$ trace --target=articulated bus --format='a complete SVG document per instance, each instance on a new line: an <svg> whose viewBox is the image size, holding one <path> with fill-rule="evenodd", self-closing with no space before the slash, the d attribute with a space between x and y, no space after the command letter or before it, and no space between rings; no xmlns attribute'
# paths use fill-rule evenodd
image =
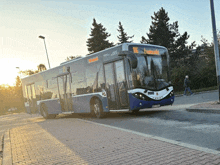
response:
<svg viewBox="0 0 220 165"><path fill-rule="evenodd" d="M167 50L165 47L147 44L124 43L119 45L79 58L64 62L58 66L39 73L22 78L22 82L23 94L25 102L26 111L29 113L38 112L45 118L54 118L57 114L64 113L92 113L98 118L109 112L126 111L137 112L141 109L150 108L156 106L172 105L174 101L174 96L173 87L169 79L169 55Z"/></svg>

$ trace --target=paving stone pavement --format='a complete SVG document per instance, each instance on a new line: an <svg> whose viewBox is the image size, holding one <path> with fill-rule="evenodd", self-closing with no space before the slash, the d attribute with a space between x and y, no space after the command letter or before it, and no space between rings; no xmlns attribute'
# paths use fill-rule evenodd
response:
<svg viewBox="0 0 220 165"><path fill-rule="evenodd" d="M2 165L2 161L3 153L3 134L0 138L0 165Z"/></svg>
<svg viewBox="0 0 220 165"><path fill-rule="evenodd" d="M169 164L184 165L188 164L199 165L203 164L216 165L220 164L220 155L195 149L159 140L154 138L143 136L134 132L131 132L113 128L87 121L74 118L69 119L49 120L41 122L34 122L27 125L18 127L11 129L6 133L5 138L8 136L9 142L3 146L8 146L8 148L4 149L11 153L11 164L4 163L4 156L3 159L3 165L18 165L22 164L41 165L84 164L107 164L118 165L124 164L128 165L145 164L160 165Z"/></svg>

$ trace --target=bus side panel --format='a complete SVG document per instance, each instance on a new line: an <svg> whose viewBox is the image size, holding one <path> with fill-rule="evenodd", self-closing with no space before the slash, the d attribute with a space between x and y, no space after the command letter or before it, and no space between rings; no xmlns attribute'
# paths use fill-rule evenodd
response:
<svg viewBox="0 0 220 165"><path fill-rule="evenodd" d="M87 96L89 95L85 96L74 96L72 99L73 105L73 109L74 113L90 113L90 100L91 96Z"/></svg>
<svg viewBox="0 0 220 165"><path fill-rule="evenodd" d="M58 104L58 99L50 99L48 100L44 100L40 101L40 104L38 106L38 110L40 113L40 108L41 104L45 104L47 107L48 114L57 114L62 113L61 108L61 106L59 102Z"/></svg>
<svg viewBox="0 0 220 165"><path fill-rule="evenodd" d="M76 96L75 96L72 98L73 102L73 107L74 113L91 113L90 106L90 102L93 97L98 97L102 102L103 111L105 112L109 112L107 101L107 97L102 97L102 95L98 93L91 93L91 94Z"/></svg>

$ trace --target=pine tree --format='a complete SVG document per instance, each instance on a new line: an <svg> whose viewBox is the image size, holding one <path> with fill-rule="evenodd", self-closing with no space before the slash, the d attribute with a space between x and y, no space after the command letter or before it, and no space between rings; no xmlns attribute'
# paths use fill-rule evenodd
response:
<svg viewBox="0 0 220 165"><path fill-rule="evenodd" d="M106 32L106 28L104 28L102 24L98 24L94 18L93 21L93 28L91 28L91 32L90 36L92 37L88 38L87 42L88 50L90 54L93 53L100 51L113 46L114 45L113 43L108 41L107 39L110 35L110 34Z"/></svg>
<svg viewBox="0 0 220 165"><path fill-rule="evenodd" d="M119 39L119 43L129 43L134 41L127 41L130 39L134 37L134 35L132 36L128 36L127 33L124 32L124 29L120 21L119 24L119 29L117 29L120 34L120 35L116 37Z"/></svg>
<svg viewBox="0 0 220 165"><path fill-rule="evenodd" d="M151 16L152 20L152 25L150 26L149 33L147 33L148 39L146 39L143 35L142 38L141 43L145 43L158 45L165 46L169 51L173 51L174 44L175 38L179 36L180 35L178 31L178 23L177 21L172 24L169 24L170 17L169 19L168 14L165 10L166 9L161 8L158 12L154 12L154 16Z"/></svg>
<svg viewBox="0 0 220 165"><path fill-rule="evenodd" d="M186 57L189 53L189 48L191 48L195 46L194 42L189 46L186 45L188 40L189 36L187 32L185 32L181 35L178 30L179 26L177 21L172 23L171 25L169 22L170 18L168 17L168 13L164 10L166 9L161 8L158 12L154 12L154 16L151 16L152 20L152 25L150 26L149 33L147 33L147 40L143 35L140 42L145 43L159 45L166 47L168 49L170 56L171 67L177 64L177 62L183 61L185 62Z"/></svg>
<svg viewBox="0 0 220 165"><path fill-rule="evenodd" d="M175 31L171 31L171 30L169 22L170 18L168 16L168 12L167 14L163 8L161 8L156 14L154 11L154 16L151 16L152 20L152 25L150 26L149 33L147 33L148 39L146 39L143 35L142 38L141 43L145 43L159 45L167 47L165 48L170 48L173 42L174 42L174 38L176 35Z"/></svg>

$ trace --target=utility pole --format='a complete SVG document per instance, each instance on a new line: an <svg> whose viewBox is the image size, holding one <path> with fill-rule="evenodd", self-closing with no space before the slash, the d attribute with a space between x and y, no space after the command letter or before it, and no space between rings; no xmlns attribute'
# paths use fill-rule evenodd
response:
<svg viewBox="0 0 220 165"><path fill-rule="evenodd" d="M216 67L217 83L219 95L219 99L218 103L220 103L220 69L219 54L218 43L216 29L215 14L214 9L214 5L213 0L210 0L211 13L212 23L213 35L214 41L214 45L215 59Z"/></svg>

